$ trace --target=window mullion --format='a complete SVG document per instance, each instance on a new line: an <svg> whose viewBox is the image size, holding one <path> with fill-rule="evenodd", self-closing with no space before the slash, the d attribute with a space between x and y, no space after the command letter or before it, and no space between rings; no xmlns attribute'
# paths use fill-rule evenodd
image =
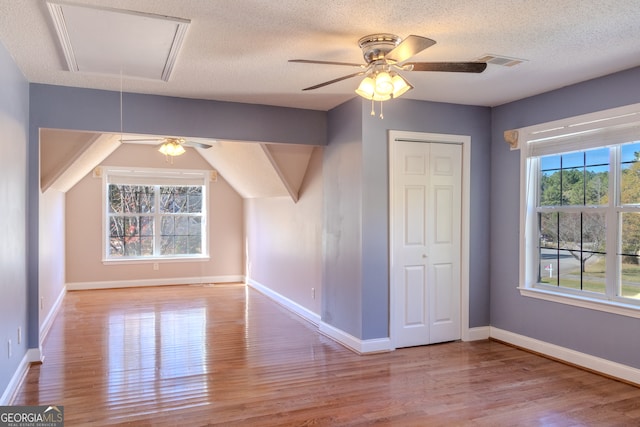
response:
<svg viewBox="0 0 640 427"><path fill-rule="evenodd" d="M161 220L160 211L161 199L160 186L155 184L154 189L154 213L153 217L154 223L154 231L153 235L154 249L154 256L160 256L161 237Z"/></svg>
<svg viewBox="0 0 640 427"><path fill-rule="evenodd" d="M606 226L607 233L606 236L607 252L606 263L608 267L606 275L606 295L608 299L615 299L618 293L619 283L621 279L620 263L618 254L621 253L621 239L622 225L620 222L620 194L619 194L621 174L620 165L620 146L616 146L610 148L610 159L609 202L607 207Z"/></svg>

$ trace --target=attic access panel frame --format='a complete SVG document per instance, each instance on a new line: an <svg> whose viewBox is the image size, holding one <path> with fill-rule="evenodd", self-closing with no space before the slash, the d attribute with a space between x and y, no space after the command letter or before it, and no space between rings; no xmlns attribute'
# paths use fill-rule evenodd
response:
<svg viewBox="0 0 640 427"><path fill-rule="evenodd" d="M127 10L84 6L64 3L46 2L67 63L69 71L113 75L126 75L132 77L156 80L168 81L170 77L191 20Z"/></svg>

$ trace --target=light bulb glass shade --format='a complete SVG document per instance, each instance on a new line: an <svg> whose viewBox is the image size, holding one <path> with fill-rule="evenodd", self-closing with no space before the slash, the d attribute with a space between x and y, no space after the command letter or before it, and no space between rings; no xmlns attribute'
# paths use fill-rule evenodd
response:
<svg viewBox="0 0 640 427"><path fill-rule="evenodd" d="M377 93L375 93L373 97L372 96L373 101L384 101L389 100L391 99L391 95L384 95Z"/></svg>
<svg viewBox="0 0 640 427"><path fill-rule="evenodd" d="M376 75L375 80L375 92L380 96L384 96L391 95L394 90L394 84L393 86L391 75L385 71L381 71Z"/></svg>
<svg viewBox="0 0 640 427"><path fill-rule="evenodd" d="M173 143L172 152L173 153L169 155L176 156L181 155L185 153L185 150L181 144L177 143Z"/></svg>
<svg viewBox="0 0 640 427"><path fill-rule="evenodd" d="M393 98L397 98L413 88L413 86L408 83L403 77L398 74L395 74L392 79L394 89L392 94Z"/></svg>
<svg viewBox="0 0 640 427"><path fill-rule="evenodd" d="M158 151L163 154L169 156L178 156L185 153L184 147L180 144L173 141L162 144Z"/></svg>
<svg viewBox="0 0 640 427"><path fill-rule="evenodd" d="M375 82L373 78L369 76L364 78L355 92L360 96L368 100L374 99L375 91Z"/></svg>

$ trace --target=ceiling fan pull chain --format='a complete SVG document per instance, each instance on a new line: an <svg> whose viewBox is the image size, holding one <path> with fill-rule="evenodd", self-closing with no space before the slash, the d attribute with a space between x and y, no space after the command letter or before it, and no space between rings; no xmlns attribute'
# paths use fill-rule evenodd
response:
<svg viewBox="0 0 640 427"><path fill-rule="evenodd" d="M376 116L375 115L374 100L372 97L371 102L371 111L370 115L372 116Z"/></svg>
<svg viewBox="0 0 640 427"><path fill-rule="evenodd" d="M383 103L384 102L380 101L380 107L381 105L380 112L380 119L383 119L384 118L383 111Z"/></svg>

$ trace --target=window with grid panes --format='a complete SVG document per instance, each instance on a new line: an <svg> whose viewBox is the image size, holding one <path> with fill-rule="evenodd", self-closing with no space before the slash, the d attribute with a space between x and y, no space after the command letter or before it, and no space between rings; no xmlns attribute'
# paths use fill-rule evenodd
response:
<svg viewBox="0 0 640 427"><path fill-rule="evenodd" d="M523 242L522 263L524 280L519 289L526 295L562 302L564 301L544 296L556 294L563 298L583 301L617 305L629 310L640 310L640 106L639 112L612 117L610 127L607 118L597 118L592 121L550 125L550 131L530 132L523 154L523 178L525 193L522 199L525 232Z"/></svg>
<svg viewBox="0 0 640 427"><path fill-rule="evenodd" d="M106 209L105 222L106 236L105 259L110 260L118 260L199 257L206 256L206 178L206 174L187 171L181 173L147 170L143 172L111 170L107 172L106 187Z"/></svg>

